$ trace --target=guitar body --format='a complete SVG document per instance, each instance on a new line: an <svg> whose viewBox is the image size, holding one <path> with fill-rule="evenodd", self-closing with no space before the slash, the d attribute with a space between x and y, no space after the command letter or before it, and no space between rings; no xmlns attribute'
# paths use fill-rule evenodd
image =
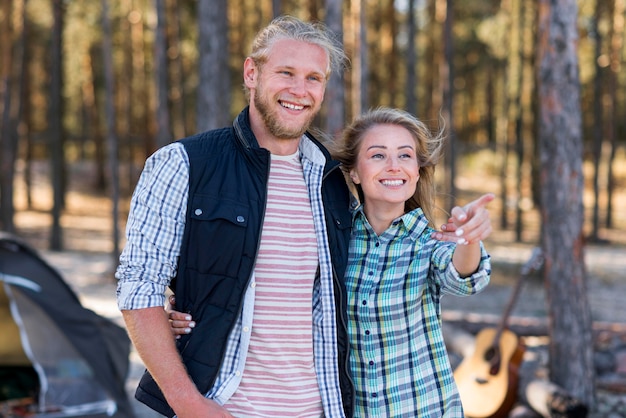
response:
<svg viewBox="0 0 626 418"><path fill-rule="evenodd" d="M518 368L522 360L524 348L519 339L513 332L507 329L502 329L499 341L500 358L498 370L493 370L493 363L490 359L498 330L494 328L488 328L479 332L476 337L475 351L473 355L464 359L454 371L454 376L461 398L465 415L472 418L495 418L506 417L515 402L517 394Z"/></svg>

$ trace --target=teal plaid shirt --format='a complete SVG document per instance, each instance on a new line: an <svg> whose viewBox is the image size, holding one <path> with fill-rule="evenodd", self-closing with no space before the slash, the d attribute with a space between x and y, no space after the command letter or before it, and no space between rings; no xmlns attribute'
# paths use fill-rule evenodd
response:
<svg viewBox="0 0 626 418"><path fill-rule="evenodd" d="M488 284L490 276L490 260L481 243L482 258L478 271L468 278L460 278L451 261L456 244L437 241L430 237L432 232L421 209L417 209L398 218L381 236L377 236L360 208L355 212L346 279L348 295L348 311L351 346L351 367L356 389L355 417L463 417L461 402L453 376L442 334L440 298L445 293L463 296L478 293Z"/></svg>

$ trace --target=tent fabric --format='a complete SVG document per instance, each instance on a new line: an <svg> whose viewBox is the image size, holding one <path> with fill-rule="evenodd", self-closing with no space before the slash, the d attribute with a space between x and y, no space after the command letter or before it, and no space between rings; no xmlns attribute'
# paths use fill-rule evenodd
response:
<svg viewBox="0 0 626 418"><path fill-rule="evenodd" d="M9 300L4 289L4 286L0 285L0 319L0 336L3 336L0 340L0 358L3 366L30 366L31 364L23 349L20 338L19 329L12 317L10 309Z"/></svg>
<svg viewBox="0 0 626 418"><path fill-rule="evenodd" d="M11 331L10 337L0 341L0 366L23 365L24 353L39 376L37 411L40 417L107 416L130 418L134 417L124 386L129 367L130 341L124 329L109 320L82 306L77 296L58 272L43 260L32 248L12 235L0 232L0 285L4 290L4 298L0 296L0 305L8 301L14 325L6 325ZM7 351L16 346L15 341L6 341L15 338L15 325L19 332L20 347L23 351L10 355ZM4 364L4 360L10 358L14 364Z"/></svg>

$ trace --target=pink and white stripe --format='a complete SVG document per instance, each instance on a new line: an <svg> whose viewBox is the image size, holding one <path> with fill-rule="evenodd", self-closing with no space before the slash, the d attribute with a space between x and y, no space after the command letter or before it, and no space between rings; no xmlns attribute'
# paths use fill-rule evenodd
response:
<svg viewBox="0 0 626 418"><path fill-rule="evenodd" d="M313 356L312 301L313 285L318 264L317 245L309 196L298 154L290 156L272 156L267 206L255 272L255 303L249 350L241 382L238 389L225 406L237 418L299 417L319 417L323 415L320 393L317 381Z"/></svg>

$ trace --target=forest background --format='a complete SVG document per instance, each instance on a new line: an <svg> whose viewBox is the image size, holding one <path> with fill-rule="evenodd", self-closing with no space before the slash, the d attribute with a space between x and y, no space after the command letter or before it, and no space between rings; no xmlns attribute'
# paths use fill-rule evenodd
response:
<svg viewBox="0 0 626 418"><path fill-rule="evenodd" d="M344 44L351 62L344 72L331 78L321 114L314 125L332 137L355 115L376 105L406 108L435 129L446 126L448 141L445 164L438 173L441 208L448 209L488 190L497 194L491 215L496 229L514 241L539 243L550 213L548 196L560 195L541 173L555 156L545 144L559 144L570 150L565 161L554 160L555 167L583 184L574 190L573 208L579 196L585 207L582 219L575 214L564 224L580 234L571 241L590 244L624 245L626 214L624 210L626 102L626 75L623 71L625 1L621 0L574 1L477 0L469 1L437 0L234 0L119 0L1 0L0 5L0 228L27 237L39 246L58 251L69 246L67 212L78 213L107 239L106 251L118 258L130 196L146 157L158 147L189 134L228 125L245 104L241 75L242 64L255 33L275 16L285 14L325 22ZM555 102L543 86L561 87L564 80L573 100L565 100L553 138L546 134L551 119L542 104ZM559 380L571 380L570 389L592 403L593 395L582 380L589 377L588 359L582 358L580 370L568 370ZM583 314L581 331L568 331L568 338L587 340L585 297L566 291L561 296ZM28 214L37 214L48 229L44 239L31 233L28 223L15 221ZM553 51L568 54L565 67L544 60ZM575 289L578 271L560 284ZM67 207L76 192L84 198L78 206ZM551 44L550 34L574 28ZM94 221L93 212L106 210L105 221ZM559 311L550 312L555 330L559 328ZM574 265L585 262L573 252L567 255ZM545 73L551 68L573 68L574 78L568 71ZM96 206L83 205L90 198L103 198ZM580 372L580 379L566 374Z"/></svg>

